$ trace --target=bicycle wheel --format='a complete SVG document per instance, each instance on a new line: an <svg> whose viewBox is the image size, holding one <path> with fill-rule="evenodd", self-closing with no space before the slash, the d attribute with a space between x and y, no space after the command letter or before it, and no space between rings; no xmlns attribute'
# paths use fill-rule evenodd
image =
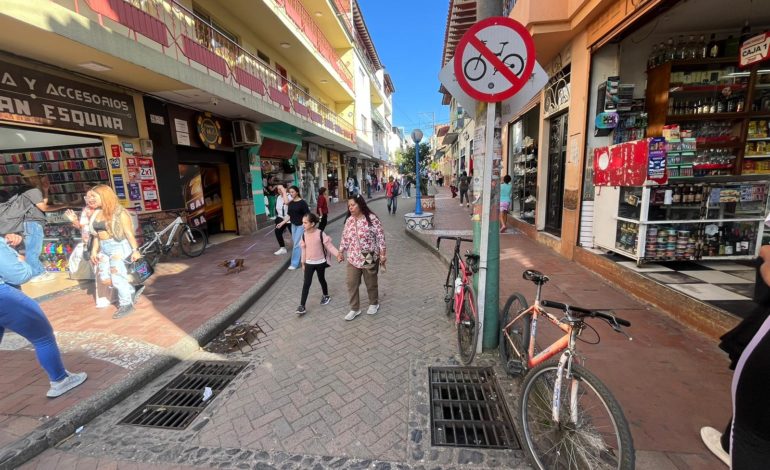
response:
<svg viewBox="0 0 770 470"><path fill-rule="evenodd" d="M470 81L477 81L482 78L486 73L486 63L479 57L469 59L466 63L463 70L466 78ZM469 72L469 68L473 63L473 67Z"/></svg>
<svg viewBox="0 0 770 470"><path fill-rule="evenodd" d="M207 239L204 233L200 229L194 228L184 225L179 235L179 241L181 250L187 257L196 257L202 254L206 247L207 243Z"/></svg>
<svg viewBox="0 0 770 470"><path fill-rule="evenodd" d="M520 313L528 308L527 301L521 293L514 293L507 300L501 313L500 322L499 351L502 364L508 373L512 375L519 375L527 368L528 354L528 346L530 338L531 314L524 315L506 329L506 328Z"/></svg>
<svg viewBox="0 0 770 470"><path fill-rule="evenodd" d="M469 365L473 360L475 356L478 339L477 320L473 307L475 297L470 286L465 286L463 302L457 326L457 334L458 348L461 362L465 365Z"/></svg>
<svg viewBox="0 0 770 470"><path fill-rule="evenodd" d="M513 53L508 55L502 60L504 64L508 66L512 70L515 75L519 76L522 72L524 68L524 61L522 57L517 54Z"/></svg>
<svg viewBox="0 0 770 470"><path fill-rule="evenodd" d="M542 470L569 469L594 470L601 469L632 470L636 464L631 434L620 406L604 384L594 375L582 366L572 363L572 377L563 376L559 392L560 422L556 424L552 418L552 403L559 361L551 360L531 370L524 380L520 397L519 423L524 439L524 446L532 462ZM572 423L570 402L573 378L577 387L575 395L577 406L577 421Z"/></svg>
<svg viewBox="0 0 770 470"><path fill-rule="evenodd" d="M445 313L448 318L454 311L454 284L457 277L457 264L454 260L451 264L448 272L448 276L445 285L445 294L444 298L445 306Z"/></svg>

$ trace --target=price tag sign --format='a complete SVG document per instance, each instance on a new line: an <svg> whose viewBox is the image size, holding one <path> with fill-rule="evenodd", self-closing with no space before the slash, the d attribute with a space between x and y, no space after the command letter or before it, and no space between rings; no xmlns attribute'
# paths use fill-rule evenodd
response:
<svg viewBox="0 0 770 470"><path fill-rule="evenodd" d="M535 51L533 39L525 27L513 19L505 17L491 17L472 25L459 41L454 59L455 77L462 90L476 100L488 102L499 102L511 97L524 87L531 75L535 65Z"/></svg>

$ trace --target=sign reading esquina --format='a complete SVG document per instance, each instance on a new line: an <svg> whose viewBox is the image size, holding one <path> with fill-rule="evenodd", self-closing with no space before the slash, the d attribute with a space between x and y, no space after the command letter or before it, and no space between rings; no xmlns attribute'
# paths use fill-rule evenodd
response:
<svg viewBox="0 0 770 470"><path fill-rule="evenodd" d="M138 133L132 98L128 95L117 93L12 64L0 60L0 119L5 120L38 124L53 127L137 137Z"/></svg>

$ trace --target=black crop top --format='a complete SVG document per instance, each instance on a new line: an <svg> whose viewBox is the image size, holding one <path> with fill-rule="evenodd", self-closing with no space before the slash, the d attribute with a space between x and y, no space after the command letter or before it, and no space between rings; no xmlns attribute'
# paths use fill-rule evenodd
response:
<svg viewBox="0 0 770 470"><path fill-rule="evenodd" d="M107 228L106 223L105 221L94 221L93 224L93 229L97 232L107 232Z"/></svg>

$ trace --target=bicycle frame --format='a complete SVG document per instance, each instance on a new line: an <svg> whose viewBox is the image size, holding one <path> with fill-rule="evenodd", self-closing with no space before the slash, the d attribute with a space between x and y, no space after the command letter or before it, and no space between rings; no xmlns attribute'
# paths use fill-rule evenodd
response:
<svg viewBox="0 0 770 470"><path fill-rule="evenodd" d="M462 273L460 285L456 282L461 278L455 279L454 305L455 309L455 323L459 325L460 321L461 310L465 299L466 291L465 287L468 286L472 290L471 279L472 273L463 260L459 255L456 255L457 259L459 273ZM478 318L478 314L476 308L475 301L470 303L475 318Z"/></svg>
<svg viewBox="0 0 770 470"><path fill-rule="evenodd" d="M144 245L148 247L152 244L157 243L163 248L165 249L169 248L173 245L176 233L177 231L184 223L183 219L178 215L175 220L159 232L157 231L153 231L153 239L148 243ZM171 232L165 243L163 241L162 237L169 231Z"/></svg>

